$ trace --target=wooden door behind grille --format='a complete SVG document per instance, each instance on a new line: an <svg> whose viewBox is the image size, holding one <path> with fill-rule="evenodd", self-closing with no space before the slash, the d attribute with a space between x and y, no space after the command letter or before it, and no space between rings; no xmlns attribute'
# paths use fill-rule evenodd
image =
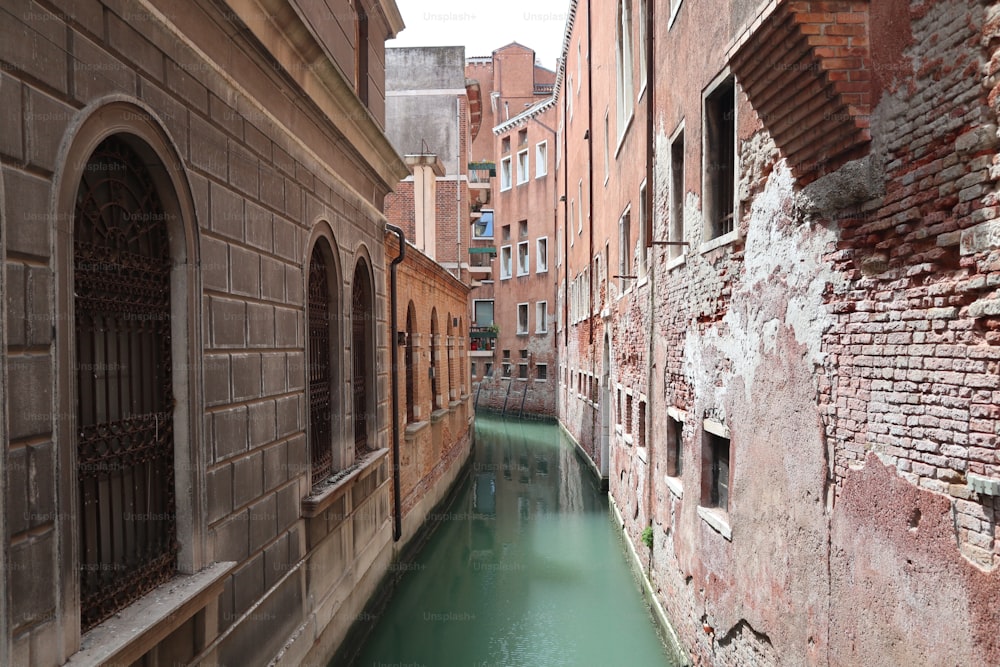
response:
<svg viewBox="0 0 1000 667"><path fill-rule="evenodd" d="M77 473L81 506L78 517L82 628L84 632L174 576L177 558L175 510L170 285L171 261L165 211L146 166L134 150L120 138L111 137L98 146L84 170L77 197L74 226L74 267L77 412Z"/></svg>

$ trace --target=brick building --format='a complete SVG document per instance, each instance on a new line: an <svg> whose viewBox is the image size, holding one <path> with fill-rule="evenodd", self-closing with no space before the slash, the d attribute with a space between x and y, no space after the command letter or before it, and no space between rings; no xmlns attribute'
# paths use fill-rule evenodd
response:
<svg viewBox="0 0 1000 667"><path fill-rule="evenodd" d="M57 1L5 3L0 10L0 89L6 102L0 124L0 275L2 368L0 562L0 664L295 664L323 661L340 642L404 543L394 541L389 380L388 283L383 198L408 171L385 135L384 42L403 27L392 0L315 3L280 0L246 3ZM407 479L406 536L452 476L462 447L442 447L448 454L440 465L425 456ZM448 405L448 446L468 438L466 407ZM422 282L452 280L417 264ZM439 336L460 335L442 312ZM447 303L463 301L462 289L450 284ZM452 382L457 401L468 391Z"/></svg>
<svg viewBox="0 0 1000 667"><path fill-rule="evenodd" d="M556 112L552 93L555 74L535 63L534 51L515 42L494 51L490 58L471 58L466 65L466 77L478 76L484 102L483 120L494 123L489 139L473 141L472 157L479 164L487 163L495 166L489 209L482 208L472 227L471 271L481 284L473 291L472 314L474 327L472 373L478 408L525 416L555 416L555 268L552 261L555 251L555 215L557 192L555 176Z"/></svg>
<svg viewBox="0 0 1000 667"><path fill-rule="evenodd" d="M559 420L608 480L610 496L656 599L692 660L700 664L992 664L1000 661L995 612L1000 596L998 531L1000 356L998 329L997 139L996 70L1000 8L995 2L852 2L619 0L571 3L556 90L560 137L560 248ZM639 538L645 527L652 527L651 550Z"/></svg>

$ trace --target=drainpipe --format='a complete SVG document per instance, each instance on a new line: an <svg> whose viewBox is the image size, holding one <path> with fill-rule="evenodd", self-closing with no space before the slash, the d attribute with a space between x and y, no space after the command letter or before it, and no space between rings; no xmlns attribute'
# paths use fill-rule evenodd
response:
<svg viewBox="0 0 1000 667"><path fill-rule="evenodd" d="M563 315L564 347L568 349L569 324L569 283L568 279L569 271L568 259L569 235L569 226L571 222L568 217L568 165L569 121L567 114L568 109L567 102L567 95L571 94L566 90L566 76L565 71L566 65L564 61L563 66L564 70L563 75L563 149L564 153L562 163L564 182L563 193L561 198L564 220L564 236L562 245L563 257L563 288L564 292L563 305Z"/></svg>
<svg viewBox="0 0 1000 667"><path fill-rule="evenodd" d="M592 53L592 2L587 0L587 40L588 52L587 56L588 70L588 217L589 254L586 259L588 269L591 268L594 251L593 207L594 201L593 172L593 144L594 140L593 105L593 70L591 57ZM588 287L588 297L587 310L589 315L587 319L588 323L589 346L593 348L595 323L592 309L593 303L593 286L595 277L591 275ZM591 355L591 365L593 371L593 355Z"/></svg>
<svg viewBox="0 0 1000 667"><path fill-rule="evenodd" d="M460 282L462 278L462 270L461 265L463 257L461 252L462 226L461 193L461 183L460 176L462 172L461 166L461 142L462 138L461 127L461 102L460 98L456 98L456 209L456 237L457 241L456 276Z"/></svg>
<svg viewBox="0 0 1000 667"><path fill-rule="evenodd" d="M394 517L393 534L394 541L398 541L401 536L401 507L399 434L398 347L397 341L398 333L398 318L397 309L398 297L397 267L404 259L406 242L403 230L397 226L386 223L386 230L393 233L398 237L399 245L399 255L391 261L390 269L391 315L390 313L392 337L390 341L391 353L391 388L393 411L393 434L392 439L393 473L393 513Z"/></svg>
<svg viewBox="0 0 1000 667"><path fill-rule="evenodd" d="M655 1L649 1L647 5L646 28L645 32L646 74L646 194L642 205L646 207L645 221L647 229L643 230L644 242L646 246L646 273L649 286L649 325L647 335L648 345L647 368L647 422L651 421L655 413L652 409L654 399L652 369L655 362L655 288L656 284L655 273L652 269L652 245L653 209L652 205L654 188L654 116L655 85L654 36ZM655 437L646 437L648 463L648 496L649 526L653 523L654 512L653 508L656 473L654 450ZM651 577L653 566L653 549L651 546L647 576Z"/></svg>

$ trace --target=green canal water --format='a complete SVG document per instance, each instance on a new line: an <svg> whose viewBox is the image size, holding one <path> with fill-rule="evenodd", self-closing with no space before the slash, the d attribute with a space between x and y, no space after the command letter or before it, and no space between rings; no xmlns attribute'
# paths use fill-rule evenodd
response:
<svg viewBox="0 0 1000 667"><path fill-rule="evenodd" d="M439 525L415 561L400 566L403 576L353 664L362 667L397 665L439 667L554 666L634 667L672 665L626 561L625 549L609 516L607 498L554 424L514 422L479 416L471 472L451 507L430 517Z"/></svg>

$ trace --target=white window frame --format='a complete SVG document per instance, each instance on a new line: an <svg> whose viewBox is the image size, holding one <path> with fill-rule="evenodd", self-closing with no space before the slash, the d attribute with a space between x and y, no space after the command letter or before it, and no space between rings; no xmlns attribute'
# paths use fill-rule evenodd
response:
<svg viewBox="0 0 1000 667"><path fill-rule="evenodd" d="M620 298L631 288L632 284L631 280L621 276L631 275L631 250L630 246L631 226L631 204L622 213L619 218L618 225L619 267L619 291L618 298ZM628 218L628 229L626 234L625 223L626 218Z"/></svg>
<svg viewBox="0 0 1000 667"><path fill-rule="evenodd" d="M527 335L529 332L530 324L529 302L517 303L517 326L516 335ZM522 323L521 318L522 308L523 306L524 320L524 327L521 326Z"/></svg>
<svg viewBox="0 0 1000 667"><path fill-rule="evenodd" d="M512 245L506 245L500 247L500 266L499 268L501 280L506 280L512 278L513 266ZM506 262L503 260L506 253Z"/></svg>
<svg viewBox="0 0 1000 667"><path fill-rule="evenodd" d="M548 237L540 237L536 239L536 273L548 273ZM542 248L544 247L545 250L543 258Z"/></svg>
<svg viewBox="0 0 1000 667"><path fill-rule="evenodd" d="M510 190L513 186L512 183L513 179L512 168L512 157L509 155L501 159L500 177L500 188L501 192Z"/></svg>
<svg viewBox="0 0 1000 667"><path fill-rule="evenodd" d="M580 204L577 211L578 219L578 235L582 235L583 227L583 209L582 186L582 178L578 182L578 197Z"/></svg>
<svg viewBox="0 0 1000 667"><path fill-rule="evenodd" d="M536 163L535 178L541 178L547 175L547 163L548 159L547 146L547 141L541 141L536 144Z"/></svg>
<svg viewBox="0 0 1000 667"><path fill-rule="evenodd" d="M518 160L517 165L517 185L523 185L529 181L530 175L529 150L526 148L517 152L517 156Z"/></svg>
<svg viewBox="0 0 1000 667"><path fill-rule="evenodd" d="M492 225L493 233L487 236L485 235L480 235L476 234L475 229L478 225L481 219L480 218L473 221L472 230L472 240L492 240L494 237L496 225L496 217L494 209L480 209L481 214L488 212L493 215L493 221Z"/></svg>
<svg viewBox="0 0 1000 667"><path fill-rule="evenodd" d="M670 0L670 15L668 23L668 30L671 29L677 17L680 8L684 0Z"/></svg>
<svg viewBox="0 0 1000 667"><path fill-rule="evenodd" d="M472 316L473 326L491 326L489 325L482 325L478 323L477 314L477 303L486 302L493 304L493 315L491 325L496 323L496 312L495 299L473 299L472 302L473 307L472 312Z"/></svg>
<svg viewBox="0 0 1000 667"><path fill-rule="evenodd" d="M517 243L516 268L516 274L518 277L530 275L530 266L529 241L521 241ZM522 246L523 248L524 265L522 270L521 260L522 256Z"/></svg>
<svg viewBox="0 0 1000 667"><path fill-rule="evenodd" d="M547 301L544 300L535 302L536 308L536 326L535 333L548 333L547 323L548 317Z"/></svg>
<svg viewBox="0 0 1000 667"><path fill-rule="evenodd" d="M687 234L684 211L685 183L687 164L685 138L685 125L682 121L669 139L670 151L669 167L670 171L667 233L669 242L683 242ZM669 269L684 263L688 247L681 245L668 246L668 256L670 260L667 265ZM675 152L679 147L680 151L679 174L674 158Z"/></svg>
<svg viewBox="0 0 1000 667"><path fill-rule="evenodd" d="M739 176L738 125L738 87L734 76L727 66L702 93L702 207L703 227L702 242L699 250L703 253L733 242L738 237L739 221L739 189L738 180ZM710 143L713 138L709 130L709 99L715 96L720 87L731 82L733 89L733 128L732 199L732 232L716 234L716 222L711 219L714 205L709 202L716 197L716 190L711 184L709 166L712 161Z"/></svg>
<svg viewBox="0 0 1000 667"><path fill-rule="evenodd" d="M615 45L616 65L617 119L617 132L620 145L634 113L634 102L632 74L633 59L632 40L632 0L619 0L617 16Z"/></svg>

